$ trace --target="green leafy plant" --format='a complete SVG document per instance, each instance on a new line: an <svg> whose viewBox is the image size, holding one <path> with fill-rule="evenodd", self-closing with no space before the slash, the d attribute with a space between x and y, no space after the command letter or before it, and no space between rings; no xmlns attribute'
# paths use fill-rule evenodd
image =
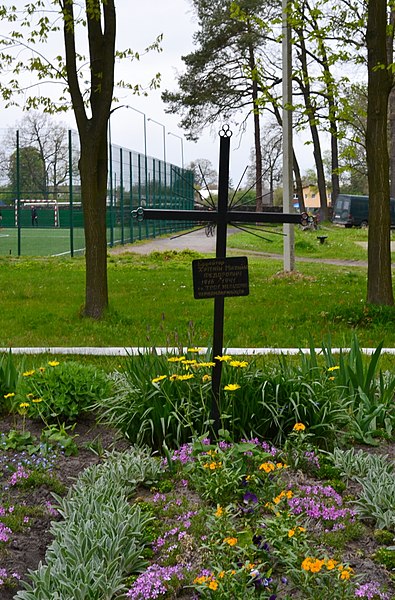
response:
<svg viewBox="0 0 395 600"><path fill-rule="evenodd" d="M73 361L66 361L62 363L55 361L49 361L48 366L24 372L18 387L17 400L28 403L28 416L35 418L40 418L46 423L56 420L73 420L83 413L87 411L92 404L101 398L105 398L110 394L111 384L106 374L102 370L90 365L83 364Z"/></svg>
<svg viewBox="0 0 395 600"><path fill-rule="evenodd" d="M393 401L395 390L395 375L388 373L383 374L378 367L383 344L379 344L369 360L364 356L359 345L358 339L355 334L352 338L349 353L340 351L337 363L329 343L323 346L323 353L328 371L332 369L332 376L335 381L341 401L347 403L350 419L348 427L350 433L356 440L371 444L378 444L373 438L383 432L386 436L391 436L395 423L395 409Z"/></svg>
<svg viewBox="0 0 395 600"><path fill-rule="evenodd" d="M78 453L78 448L74 440L77 435L71 435L68 431L73 431L75 426L67 426L63 423L61 426L54 425L50 425L47 429L43 429L41 433L41 441L45 446L47 448L55 448L61 450L66 456L77 455Z"/></svg>
<svg viewBox="0 0 395 600"><path fill-rule="evenodd" d="M11 403L11 399L15 393L17 386L19 375L14 362L13 356L11 350L6 354L2 354L0 357L0 411L3 412L10 409Z"/></svg>
<svg viewBox="0 0 395 600"><path fill-rule="evenodd" d="M72 598L76 600L94 600L100 598L110 598L125 590L125 575L140 571L147 563L142 556L146 541L144 532L152 517L144 513L138 505L131 507L128 501L129 496L139 483L153 481L159 471L159 462L142 449L132 449L128 452L110 454L106 463L87 468L65 498L56 497L58 511L64 517L62 521L52 523L51 528L54 540L47 550L45 564L40 564L36 571L29 571L29 582L23 583L25 589L18 592L15 597L22 600L40 600Z"/></svg>
<svg viewBox="0 0 395 600"><path fill-rule="evenodd" d="M379 548L373 556L374 560L379 563L385 566L389 570L393 571L395 568L395 546L389 548Z"/></svg>
<svg viewBox="0 0 395 600"><path fill-rule="evenodd" d="M31 454L39 449L38 439L28 431L23 431L12 429L7 433L3 435L2 443L3 447L7 450L14 450L19 452L23 451L27 451Z"/></svg>
<svg viewBox="0 0 395 600"><path fill-rule="evenodd" d="M393 472L379 472L370 472L368 476L364 478L357 478L357 480L362 486L362 491L360 492L359 497L354 503L359 515L363 518L373 520L377 528L395 531L395 480Z"/></svg>

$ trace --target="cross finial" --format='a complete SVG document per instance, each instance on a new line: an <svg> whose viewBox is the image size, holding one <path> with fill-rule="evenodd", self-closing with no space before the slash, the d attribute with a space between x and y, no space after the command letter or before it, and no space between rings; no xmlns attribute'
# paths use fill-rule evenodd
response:
<svg viewBox="0 0 395 600"><path fill-rule="evenodd" d="M232 135L232 131L230 130L230 126L226 124L225 123L219 133L220 138L221 137L225 137L230 138Z"/></svg>

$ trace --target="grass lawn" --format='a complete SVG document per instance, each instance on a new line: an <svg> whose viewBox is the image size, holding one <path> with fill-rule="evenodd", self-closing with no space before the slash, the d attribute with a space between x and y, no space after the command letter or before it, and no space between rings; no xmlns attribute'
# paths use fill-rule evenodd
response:
<svg viewBox="0 0 395 600"><path fill-rule="evenodd" d="M333 225L325 222L317 231L303 230L295 226L295 255L300 257L325 258L348 260L367 260L368 229L353 228L349 229ZM267 225L250 229L253 234L241 232L231 236L228 242L229 248L234 248L280 254L283 252L283 243L282 226L275 226L271 227ZM327 236L325 243L321 244L317 236ZM395 231L391 230L391 240L395 242ZM392 252L392 260L395 261L395 252ZM257 237L257 235L264 236L266 240Z"/></svg>
<svg viewBox="0 0 395 600"><path fill-rule="evenodd" d="M110 311L100 323L79 317L84 297L84 260L80 258L15 259L7 258L0 260L1 287L0 292L1 316L0 347L34 346L138 346L210 345L212 337L213 300L193 300L191 259L200 255L189 252L151 255L147 257L130 254L110 257L108 267L110 299ZM388 347L395 346L395 309L386 307L365 307L366 285L366 268L300 263L295 277L282 276L280 261L249 257L250 296L226 299L224 340L227 347L305 347L311 338L318 346L325 336L331 336L333 346L348 346L353 332L357 332L361 346L376 347L381 341Z"/></svg>

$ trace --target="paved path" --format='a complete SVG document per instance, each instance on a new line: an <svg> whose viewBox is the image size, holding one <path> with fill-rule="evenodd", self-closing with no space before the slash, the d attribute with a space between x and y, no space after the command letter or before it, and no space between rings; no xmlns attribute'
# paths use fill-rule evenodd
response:
<svg viewBox="0 0 395 600"><path fill-rule="evenodd" d="M175 237L163 237L121 246L116 246L110 250L110 254L133 253L145 255L155 251L161 252L175 250L179 251L187 249L194 250L203 254L215 254L215 236L211 237L206 236L204 230L198 230L183 236ZM306 262L332 264L340 266L361 267L367 268L367 261L355 260L342 260L307 257L297 257L295 262ZM283 261L283 255L270 253L246 250L238 250L234 248L228 248L228 255L240 255L259 256L275 260ZM238 232L236 229L229 228L228 232L228 236Z"/></svg>

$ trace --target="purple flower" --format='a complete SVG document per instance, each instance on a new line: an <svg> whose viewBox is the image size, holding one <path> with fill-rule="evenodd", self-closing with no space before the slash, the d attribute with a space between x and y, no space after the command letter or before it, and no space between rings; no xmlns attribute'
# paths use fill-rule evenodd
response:
<svg viewBox="0 0 395 600"><path fill-rule="evenodd" d="M147 570L138 577L127 593L125 597L135 600L147 600L157 598L159 595L166 594L169 589L168 582L170 582L172 578L177 578L179 582L184 579L183 570L181 566L164 567L154 564L147 568Z"/></svg>
<svg viewBox="0 0 395 600"><path fill-rule="evenodd" d="M355 596L361 598L365 598L368 600L373 600L377 596L381 600L388 600L389 598L388 594L384 593L380 591L380 586L378 582L368 582L364 584L357 584L357 587L355 591Z"/></svg>
<svg viewBox="0 0 395 600"><path fill-rule="evenodd" d="M244 494L243 498L243 502L247 504L249 503L253 503L254 504L258 503L258 499L256 495L253 493L249 491L248 491Z"/></svg>

